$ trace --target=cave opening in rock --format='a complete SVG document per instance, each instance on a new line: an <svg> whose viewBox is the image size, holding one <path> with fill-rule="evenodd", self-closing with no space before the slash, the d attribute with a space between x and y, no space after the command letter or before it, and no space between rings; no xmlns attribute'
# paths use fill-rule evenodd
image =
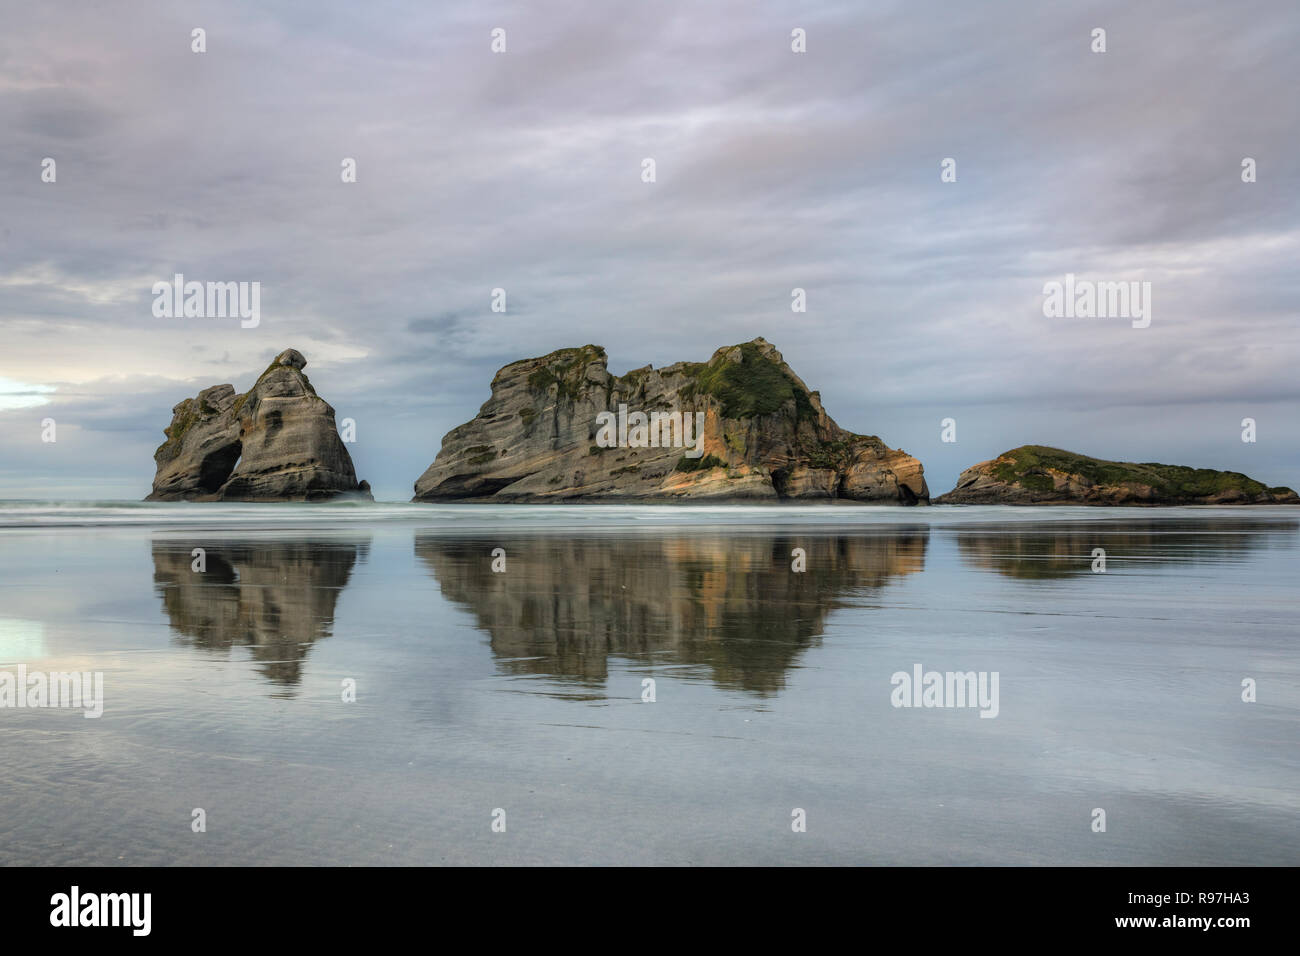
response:
<svg viewBox="0 0 1300 956"><path fill-rule="evenodd" d="M224 447L203 459L200 465L198 483L204 493L215 493L224 485L234 470L241 456L243 443L236 442L231 445Z"/></svg>
<svg viewBox="0 0 1300 956"><path fill-rule="evenodd" d="M771 473L771 478L774 490L780 498L786 498L789 484L789 472L784 469L774 469Z"/></svg>

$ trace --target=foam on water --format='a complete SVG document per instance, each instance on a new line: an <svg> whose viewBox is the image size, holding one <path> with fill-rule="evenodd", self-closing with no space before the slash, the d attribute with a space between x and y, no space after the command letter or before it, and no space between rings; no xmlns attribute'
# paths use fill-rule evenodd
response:
<svg viewBox="0 0 1300 956"><path fill-rule="evenodd" d="M1221 517L1246 518L1300 517L1300 507L1207 507L1137 508L974 506L899 507L838 503L789 505L662 503L513 505L345 501L322 503L177 503L169 502L0 500L0 531L47 528L142 527L265 529L404 523L462 529L511 527L631 530L637 527L792 525L846 529L919 524L942 526L1005 522L1152 520Z"/></svg>

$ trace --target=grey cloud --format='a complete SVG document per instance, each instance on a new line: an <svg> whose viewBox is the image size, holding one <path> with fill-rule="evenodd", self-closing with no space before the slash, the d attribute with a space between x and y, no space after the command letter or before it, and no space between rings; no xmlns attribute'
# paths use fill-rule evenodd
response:
<svg viewBox="0 0 1300 956"><path fill-rule="evenodd" d="M65 382L56 403L117 449L103 458L59 458L66 475L149 482L149 458L174 401L220 379L242 384L287 344L304 350L331 403L366 415L357 465L382 493L400 497L435 452L443 432L475 414L495 369L514 359L593 341L608 348L613 370L707 357L716 347L762 334L777 344L841 422L921 453L938 433L937 412L986 422L959 445L923 454L935 488L949 487L958 467L1057 429L1089 450L1131 446L1144 407L1172 407L1146 421L1150 457L1176 461L1209 451L1204 434L1250 405L1275 410L1299 398L1295 268L1300 203L1294 56L1300 13L1285 1L1102 3L1074 9L1028 1L980 4L736 3L577 6L569 3L218 5L191 10L160 3L15 6L0 37L0 227L0 375L37 386ZM1157 311L1152 327L1055 322L1041 316L1041 283L1070 271L1106 276L1132 270L1153 278ZM262 281L264 320L259 330L152 318L150 285L181 270L190 278ZM1300 422L1262 428L1256 470L1272 482L1300 481ZM511 52L491 55L488 30L506 27ZM1092 26L1108 29L1109 53L1087 51ZM189 53L191 26L207 28L209 53ZM791 27L808 29L808 54L789 53ZM58 158L59 183L40 183L39 160ZM939 160L958 159L958 183L939 184ZM1259 183L1240 183L1241 157L1259 160ZM789 312L791 287L807 288L810 312ZM490 313L489 293L506 287L511 311ZM359 182L339 182L342 157L357 158ZM658 183L640 182L640 160L657 159Z"/></svg>

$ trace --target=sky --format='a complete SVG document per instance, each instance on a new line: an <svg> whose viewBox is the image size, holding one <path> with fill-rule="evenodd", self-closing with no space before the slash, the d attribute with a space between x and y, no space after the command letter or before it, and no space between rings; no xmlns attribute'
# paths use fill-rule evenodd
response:
<svg viewBox="0 0 1300 956"><path fill-rule="evenodd" d="M147 495L171 406L214 383L245 390L279 350L298 348L317 391L357 427L351 456L380 499L405 500L449 429L475 416L500 366L567 346L604 345L612 372L708 358L717 348L762 336L777 346L839 424L920 457L933 494L951 489L961 469L1023 443L1050 444L1101 457L1240 470L1269 484L1300 487L1300 116L1300 8L1291 0L1100 2L731 2L307 3L0 3L0 498L134 499ZM152 287L179 272L189 280L260 282L261 320L155 317ZM1044 284L1065 278L1151 283L1151 320L1044 316ZM805 289L807 312L791 311L792 289ZM494 288L506 290L506 312L491 311ZM1256 420L1256 442L1241 441L1245 417ZM342 182L344 159L356 160L356 182ZM941 440L945 418L956 421L956 442ZM193 52L193 29L205 30L206 52ZM1256 181L1243 183L1244 158L1255 160ZM505 30L505 52L491 50L495 28Z"/></svg>

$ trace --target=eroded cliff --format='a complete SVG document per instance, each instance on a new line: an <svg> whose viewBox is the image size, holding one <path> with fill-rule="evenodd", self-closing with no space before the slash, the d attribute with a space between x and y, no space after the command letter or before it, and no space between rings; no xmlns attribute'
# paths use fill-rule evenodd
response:
<svg viewBox="0 0 1300 956"><path fill-rule="evenodd" d="M174 406L172 423L165 429L166 441L154 452L157 470L149 500L297 501L326 499L346 495L370 497L368 484L357 480L352 460L336 429L334 408L318 396L303 371L306 361L300 352L289 348L277 356L247 393L237 394L231 384L210 387Z"/></svg>
<svg viewBox="0 0 1300 956"><path fill-rule="evenodd" d="M808 389L769 342L761 338L717 350L708 362L681 362L659 369L647 366L616 377L608 372L605 350L592 344L506 365L493 377L491 396L474 419L448 432L436 459L415 484L416 501L487 500L502 502L655 499L853 500L867 502L913 504L929 501L921 462L873 437L840 428L823 409L819 394Z"/></svg>

